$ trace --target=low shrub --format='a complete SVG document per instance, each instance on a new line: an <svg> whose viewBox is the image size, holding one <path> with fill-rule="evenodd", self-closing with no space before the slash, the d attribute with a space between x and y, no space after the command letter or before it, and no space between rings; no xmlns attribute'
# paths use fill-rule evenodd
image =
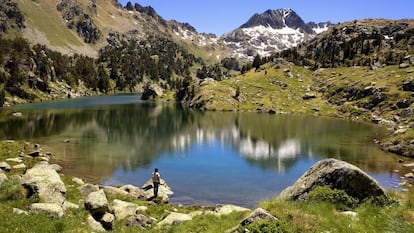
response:
<svg viewBox="0 0 414 233"><path fill-rule="evenodd" d="M274 221L258 221L246 226L243 232L258 233L285 233L292 232L292 231L289 226L286 222Z"/></svg>
<svg viewBox="0 0 414 233"><path fill-rule="evenodd" d="M27 197L27 190L21 185L19 181L13 179L9 179L0 185L0 201L8 201L22 199Z"/></svg>
<svg viewBox="0 0 414 233"><path fill-rule="evenodd" d="M345 191L336 189L331 189L330 187L326 186L320 186L318 187L317 187L309 193L309 200L312 201L322 202L326 202L330 203L334 205L336 209L344 210L348 209L352 209L356 207L359 202L359 200L355 198L348 195Z"/></svg>

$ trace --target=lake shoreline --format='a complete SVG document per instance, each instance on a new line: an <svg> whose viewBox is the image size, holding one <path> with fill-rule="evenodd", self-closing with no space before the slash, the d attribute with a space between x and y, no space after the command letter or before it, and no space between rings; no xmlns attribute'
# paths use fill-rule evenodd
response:
<svg viewBox="0 0 414 233"><path fill-rule="evenodd" d="M164 93L164 95L159 97L154 100L150 100L149 102L170 101L180 103L186 107L200 111L219 111L242 112L253 112L267 114L290 115L305 115L317 117L324 117L351 121L357 123L363 123L387 127L389 133L387 137L379 139L374 139L374 143L382 150L388 152L401 156L402 158L406 157L413 158L414 154L410 154L409 150L412 150L414 143L414 139L407 138L399 136L405 134L408 130L412 131L412 129L405 129L404 125L396 124L392 121L385 120L380 118L369 121L365 119L346 114L332 113L330 112L326 113L320 110L306 113L302 112L288 111L282 111L276 112L271 110L255 109L229 109L219 110L214 107L210 107L207 105L194 108L188 106L192 104L185 101L181 102L178 102L170 98L174 95L170 93ZM14 105L23 104L40 103L75 99L80 97L101 96L107 96L123 94L135 94L139 95L142 93L124 92L126 93L120 92L114 93L107 95L108 94L97 93L84 88L79 91L74 92L70 89L65 89L64 94L54 96L52 100L50 97L39 98L32 102L28 102L21 99L16 101L10 98L5 98L7 99L4 109L12 109ZM225 99L217 100L215 101L226 101Z"/></svg>
<svg viewBox="0 0 414 233"><path fill-rule="evenodd" d="M147 200L141 201L136 198L137 194L132 191L135 187L127 185L127 189L120 189L108 186L104 187L85 183L80 178L59 174L66 188L66 202L64 210L46 209L54 204L46 204L43 208L41 203L30 203L37 200L32 198L27 199L30 208L24 205L10 204L6 202L1 203L0 216L8 215L6 224L3 220L0 229L10 226L16 220L23 224L18 226L25 229L28 224L31 230L35 229L32 224L40 226L42 230L48 229L46 223L58 221L65 226L66 230L71 229L74 225L77 230L82 229L103 232L110 230L125 231L141 226L141 229L160 232L168 229L190 225L190 230L192 224L206 224L203 219L208 218L207 225L214 223L220 225L220 232L232 230L231 232L238 232L244 219L259 210L269 211L268 216L276 216L272 220L282 224L297 225L290 222L298 216L303 225L303 215L295 212L300 210L302 205L308 206L308 203L282 201L277 199L263 200L258 205L266 209L256 208L255 211L237 206L217 204L212 206L198 205L185 206L164 202L160 199ZM36 150L41 151L41 145L9 140L0 142L2 151L4 147L12 153L20 151L22 156L23 163L28 164L24 170L14 168L6 174L11 180L16 178L23 171L40 165L59 172L62 168L56 164L49 164L47 158L54 156L48 152L36 154ZM98 193L104 197L106 204L100 204L104 210L98 211L109 211L107 217L93 217L92 211L96 211L93 203L98 203L98 199L94 200L88 197L92 195L97 198ZM335 214L337 218L349 219L348 213L356 216L364 213L362 209L342 212L335 210L327 215ZM147 215L152 217L141 225L130 225L131 221L135 222L135 218ZM324 209L316 203L312 203L313 208L317 208L316 212L312 209L312 213L324 216ZM139 209L139 215L135 215L125 209L121 213L119 208L131 208L132 207ZM284 219L282 214L275 210L287 208L287 214L291 220ZM378 207L376 215L383 216L382 212L390 208ZM30 216L47 217L43 220L32 220ZM308 229L313 229L320 226L310 224ZM327 228L340 227L335 220L335 224ZM178 231L186 233L189 229ZM223 218L226 224L219 220ZM107 221L108 215L112 220ZM127 219L127 215L133 215ZM404 192L399 193L402 197ZM75 221L78 225L71 223ZM18 149L23 146L23 150ZM133 193L132 197L127 197ZM126 217L126 221L121 219Z"/></svg>

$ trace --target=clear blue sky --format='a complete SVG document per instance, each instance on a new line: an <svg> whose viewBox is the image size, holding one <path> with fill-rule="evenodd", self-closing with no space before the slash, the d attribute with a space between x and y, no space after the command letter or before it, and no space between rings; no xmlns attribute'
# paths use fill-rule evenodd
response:
<svg viewBox="0 0 414 233"><path fill-rule="evenodd" d="M334 23L349 21L356 19L375 18L400 19L405 18L414 19L414 0L342 0L338 1L328 0L205 0L201 1L195 0L129 0L132 4L136 2L143 6L152 6L157 12L161 16L165 19L169 20L173 19L183 23L188 23L194 27L199 32L214 33L219 36L223 34L237 28L248 20L254 13L261 13L269 9L290 8L297 12L305 22L313 21L318 22L330 21ZM125 7L128 0L117 0Z"/></svg>

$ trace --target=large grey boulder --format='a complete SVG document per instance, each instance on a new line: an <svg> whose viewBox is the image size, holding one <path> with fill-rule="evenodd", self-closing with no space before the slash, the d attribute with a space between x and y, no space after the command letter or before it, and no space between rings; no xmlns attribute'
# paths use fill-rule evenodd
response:
<svg viewBox="0 0 414 233"><path fill-rule="evenodd" d="M53 203L63 205L65 200L66 188L59 175L53 168L46 164L39 164L26 171L21 180L22 185L32 194L37 193L41 201L45 203Z"/></svg>
<svg viewBox="0 0 414 233"><path fill-rule="evenodd" d="M94 217L97 216L102 216L106 213L107 213L109 209L108 205L108 201L106 196L103 190L98 190L98 191L90 193L86 198L84 203L85 209L90 211L90 212Z"/></svg>
<svg viewBox="0 0 414 233"><path fill-rule="evenodd" d="M381 187L379 183L360 169L353 165L346 162L334 159L326 159L318 162L313 166L295 182L295 184L283 190L279 196L280 199L293 200L306 199L310 191L319 186L328 186L332 189L344 190L350 196L357 198L361 201L372 196L380 196L385 194L385 190Z"/></svg>

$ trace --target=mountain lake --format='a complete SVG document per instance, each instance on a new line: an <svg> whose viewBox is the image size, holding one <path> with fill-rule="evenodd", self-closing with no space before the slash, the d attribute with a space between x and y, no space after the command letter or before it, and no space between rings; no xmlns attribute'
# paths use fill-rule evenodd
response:
<svg viewBox="0 0 414 233"><path fill-rule="evenodd" d="M130 184L141 186L149 179L154 168L159 168L161 176L175 192L171 197L172 203L185 205L196 204L202 205L233 204L253 208L262 200L275 197L285 188L293 183L318 160L331 157L344 160L358 166L376 179L387 189L399 189L400 175L392 171L400 168L397 156L383 152L373 141L383 137L388 133L384 127L329 118L292 115L267 114L247 112L205 112L183 108L181 104L170 102L146 102L141 100L139 95L123 95L86 97L69 100L22 105L1 109L0 136L2 140L10 139L27 141L40 144L44 152L49 151L53 153L50 163L62 164L63 174L80 177L86 181L103 185L119 185ZM20 112L22 116L13 116L14 112Z"/></svg>

